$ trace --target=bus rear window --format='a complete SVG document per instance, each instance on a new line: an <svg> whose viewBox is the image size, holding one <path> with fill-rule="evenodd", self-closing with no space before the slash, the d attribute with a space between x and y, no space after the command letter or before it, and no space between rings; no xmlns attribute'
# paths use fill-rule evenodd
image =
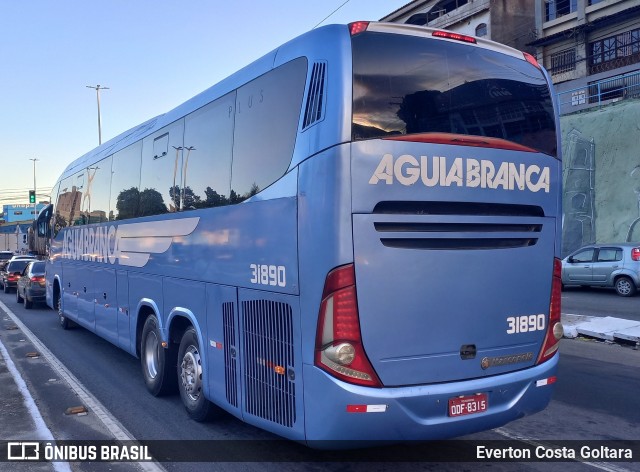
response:
<svg viewBox="0 0 640 472"><path fill-rule="evenodd" d="M541 71L527 61L480 47L421 37L373 32L368 32L353 37L353 117L352 136L354 140L360 140L421 133L453 133L461 135L482 136L505 139L553 156L557 156L554 114L550 90Z"/></svg>

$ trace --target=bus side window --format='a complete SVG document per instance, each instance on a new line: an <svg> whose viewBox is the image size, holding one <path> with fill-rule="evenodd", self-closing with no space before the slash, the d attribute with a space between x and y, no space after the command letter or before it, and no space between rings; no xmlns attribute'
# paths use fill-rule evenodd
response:
<svg viewBox="0 0 640 472"><path fill-rule="evenodd" d="M307 58L298 58L271 71L241 87L237 90L236 107L236 120L234 134L231 197L231 203L238 203L267 187L284 175L292 158L299 121L307 71Z"/></svg>

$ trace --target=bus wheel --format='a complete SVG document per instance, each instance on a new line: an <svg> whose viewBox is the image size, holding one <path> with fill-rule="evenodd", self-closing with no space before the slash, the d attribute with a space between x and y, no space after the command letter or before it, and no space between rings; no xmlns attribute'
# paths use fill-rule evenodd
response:
<svg viewBox="0 0 640 472"><path fill-rule="evenodd" d="M200 349L196 333L193 327L189 327L183 334L178 353L178 361L179 363L177 371L179 378L179 390L181 398L189 416L194 420L200 422L213 418L217 412L217 408L205 398L203 391L203 375Z"/></svg>
<svg viewBox="0 0 640 472"><path fill-rule="evenodd" d="M65 330L69 329L71 326L71 322L64 314L62 307L61 293L59 292L58 292L56 300L56 307L59 319L59 323L61 327Z"/></svg>
<svg viewBox="0 0 640 472"><path fill-rule="evenodd" d="M170 343L168 348L163 348L161 344L161 337L158 325L158 321L155 315L150 315L146 320L143 329L140 344L140 357L143 376L146 386L150 393L156 396L164 395L175 391L176 381L176 349L174 344Z"/></svg>

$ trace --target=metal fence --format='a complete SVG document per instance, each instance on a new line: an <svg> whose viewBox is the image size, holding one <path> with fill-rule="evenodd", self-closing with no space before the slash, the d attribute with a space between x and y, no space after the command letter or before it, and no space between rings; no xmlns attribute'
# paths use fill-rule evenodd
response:
<svg viewBox="0 0 640 472"><path fill-rule="evenodd" d="M615 100L619 100L631 98L640 98L640 71L620 75L598 81L590 82L584 86L558 93L558 97L561 115L593 106L597 106Z"/></svg>

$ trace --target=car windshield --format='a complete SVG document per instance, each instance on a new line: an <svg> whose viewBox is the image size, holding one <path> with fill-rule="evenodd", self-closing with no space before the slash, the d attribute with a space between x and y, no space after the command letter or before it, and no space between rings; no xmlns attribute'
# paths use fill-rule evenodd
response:
<svg viewBox="0 0 640 472"><path fill-rule="evenodd" d="M7 272L22 272L30 261L31 260L25 259L27 260L19 260L11 262L7 267Z"/></svg>

